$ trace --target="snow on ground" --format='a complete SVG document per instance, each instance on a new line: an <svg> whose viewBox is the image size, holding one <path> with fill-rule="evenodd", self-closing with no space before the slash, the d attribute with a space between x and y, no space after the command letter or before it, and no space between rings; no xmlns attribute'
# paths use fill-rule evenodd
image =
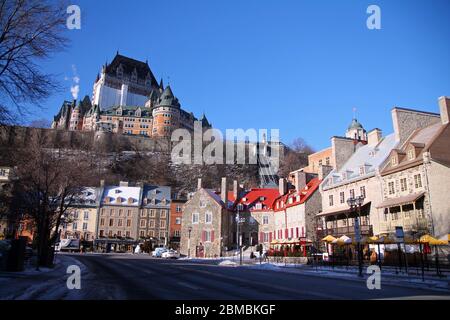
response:
<svg viewBox="0 0 450 320"><path fill-rule="evenodd" d="M357 281L366 280L368 276L373 273L367 274L367 269L363 268L363 280L357 275L358 271L357 267L339 268L320 267L316 268L310 266L279 263L274 263L264 262L260 264L243 265L242 267L246 268L264 270L268 270L280 272L292 273L333 278L338 278ZM381 278L383 283L383 278L391 284L396 285L405 285L415 287L424 287L431 289L443 290L449 293L450 289L450 284L448 279L432 279L428 277L423 282L421 278L414 275L406 275L396 274L394 270L382 270Z"/></svg>
<svg viewBox="0 0 450 320"><path fill-rule="evenodd" d="M237 263L233 261L229 260L224 260L218 264L220 265L218 266L237 266Z"/></svg>
<svg viewBox="0 0 450 320"><path fill-rule="evenodd" d="M76 265L80 267L81 275L82 279L87 279L89 276L88 268L77 260L71 257L65 256L59 256L56 260L55 268L40 268L41 271L36 271L34 266L29 266L25 271L19 272L4 272L0 273L0 299L10 300L14 299L18 300L27 299L82 299L80 290L68 290L66 284L68 276L67 271L68 266L72 265Z"/></svg>

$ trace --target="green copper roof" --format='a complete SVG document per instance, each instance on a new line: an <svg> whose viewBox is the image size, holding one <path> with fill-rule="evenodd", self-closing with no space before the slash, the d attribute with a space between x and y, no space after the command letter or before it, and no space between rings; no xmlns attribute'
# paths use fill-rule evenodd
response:
<svg viewBox="0 0 450 320"><path fill-rule="evenodd" d="M362 129L363 127L357 120L356 118L353 118L351 123L348 127L348 130L353 129Z"/></svg>
<svg viewBox="0 0 450 320"><path fill-rule="evenodd" d="M165 106L180 107L180 105L177 98L174 95L169 85L164 89L164 90L160 97L158 101L157 106Z"/></svg>

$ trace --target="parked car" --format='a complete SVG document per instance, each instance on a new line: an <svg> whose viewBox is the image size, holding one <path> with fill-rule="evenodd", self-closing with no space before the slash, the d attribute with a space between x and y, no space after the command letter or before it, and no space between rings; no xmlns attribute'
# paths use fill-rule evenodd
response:
<svg viewBox="0 0 450 320"><path fill-rule="evenodd" d="M177 251L170 249L172 250L168 250L162 253L162 258L171 259L176 259L180 257L180 255Z"/></svg>
<svg viewBox="0 0 450 320"><path fill-rule="evenodd" d="M160 258L164 252L168 251L167 249L162 247L159 247L155 249L152 253L152 257L156 257Z"/></svg>

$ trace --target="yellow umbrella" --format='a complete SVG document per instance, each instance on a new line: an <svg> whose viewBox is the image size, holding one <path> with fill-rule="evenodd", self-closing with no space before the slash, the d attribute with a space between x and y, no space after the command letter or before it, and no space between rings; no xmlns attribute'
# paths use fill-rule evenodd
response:
<svg viewBox="0 0 450 320"><path fill-rule="evenodd" d="M444 240L440 240L435 238L430 235L425 235L421 237L420 236L419 242L422 243L427 243L430 245L447 245L448 243L448 242Z"/></svg>
<svg viewBox="0 0 450 320"><path fill-rule="evenodd" d="M275 239L271 241L271 244L278 244L278 240L275 240Z"/></svg>
<svg viewBox="0 0 450 320"><path fill-rule="evenodd" d="M336 238L330 235L328 235L321 240L321 241L328 242L330 243L334 241L335 239L336 241Z"/></svg>
<svg viewBox="0 0 450 320"><path fill-rule="evenodd" d="M369 243L378 243L380 238L376 236L372 236L368 238L367 241Z"/></svg>

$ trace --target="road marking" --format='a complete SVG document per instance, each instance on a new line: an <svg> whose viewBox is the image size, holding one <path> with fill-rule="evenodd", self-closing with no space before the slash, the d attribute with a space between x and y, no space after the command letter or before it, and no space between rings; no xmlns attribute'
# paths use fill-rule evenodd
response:
<svg viewBox="0 0 450 320"><path fill-rule="evenodd" d="M187 287L194 290L198 290L200 288L196 286L191 284L185 283L187 282L178 281L177 284L182 286Z"/></svg>
<svg viewBox="0 0 450 320"><path fill-rule="evenodd" d="M293 294L303 294L312 295L320 298L331 299L340 299L334 295L327 294L316 292L301 290L300 291L287 288L283 286L273 285L274 284L269 285L259 284L262 286L286 292L289 292ZM215 276L218 277L229 280L246 283L246 284L255 285L256 282L242 278L220 274L218 273L214 273ZM192 272L197 273L210 274L214 274L205 270L191 269L183 267L179 268Z"/></svg>

